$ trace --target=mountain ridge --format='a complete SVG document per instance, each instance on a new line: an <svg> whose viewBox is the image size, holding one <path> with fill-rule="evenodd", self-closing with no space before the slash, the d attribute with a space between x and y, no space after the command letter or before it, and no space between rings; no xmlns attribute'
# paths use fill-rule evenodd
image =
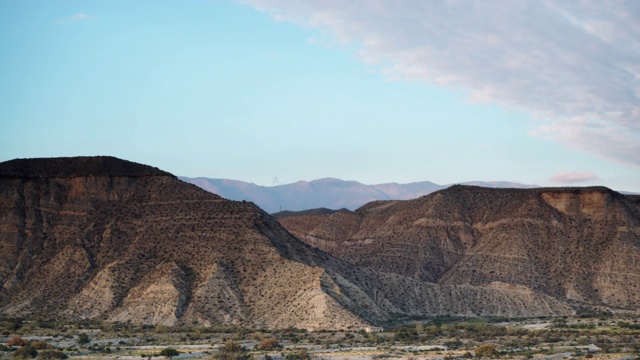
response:
<svg viewBox="0 0 640 360"><path fill-rule="evenodd" d="M230 324L251 327L325 329L362 329L366 326L391 320L399 315L524 316L560 315L573 313L568 305L550 296L532 291L495 285L437 284L394 273L358 267L337 258L294 237L272 217L250 202L227 200L151 167L113 158L79 158L19 160L0 163L0 314L33 318L95 318L141 324L181 325L186 324Z"/></svg>
<svg viewBox="0 0 640 360"><path fill-rule="evenodd" d="M124 176L131 177L154 176L163 176L176 177L167 172L151 166L120 159L110 156L86 156L84 157L75 157L16 159L11 160L0 163L0 176L5 177L12 177L31 178L38 177L47 178L52 177L65 178L95 176L108 176L113 177Z"/></svg>
<svg viewBox="0 0 640 360"><path fill-rule="evenodd" d="M284 210L297 211L319 208L338 209L344 208L354 210L369 202L377 200L407 200L419 197L448 187L453 184L439 185L429 181L424 181L401 184L395 182L380 184L368 185L352 180L346 180L330 177L307 181L302 180L289 184L270 186L263 186L245 182L239 180L179 177L181 180L191 183L228 199L252 201L267 212L272 213ZM488 187L505 187L528 188L539 187L535 185L531 185L500 181L490 182L474 181L460 184L481 185Z"/></svg>
<svg viewBox="0 0 640 360"><path fill-rule="evenodd" d="M640 255L640 205L636 196L624 195L605 187L541 188L529 189L496 189L457 185L413 200L397 201L378 201L367 204L352 212L338 212L327 215L306 215L279 218L279 222L297 237L351 264L384 272L392 272L424 281L446 284L467 284L479 286L497 282L522 286L569 302L635 309L640 308L640 265L636 260Z"/></svg>

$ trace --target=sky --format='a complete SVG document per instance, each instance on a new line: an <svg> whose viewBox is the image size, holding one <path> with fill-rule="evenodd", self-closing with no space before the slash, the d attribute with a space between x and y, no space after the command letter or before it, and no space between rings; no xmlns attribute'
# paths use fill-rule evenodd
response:
<svg viewBox="0 0 640 360"><path fill-rule="evenodd" d="M513 181L544 186L579 186L602 185L618 190L640 192L640 1L575 0L470 1L372 0L182 0L97 1L79 0L0 0L0 162L14 158L109 155L158 167L180 176L238 179L266 186L329 177L368 183L431 181L441 184L469 181Z"/></svg>

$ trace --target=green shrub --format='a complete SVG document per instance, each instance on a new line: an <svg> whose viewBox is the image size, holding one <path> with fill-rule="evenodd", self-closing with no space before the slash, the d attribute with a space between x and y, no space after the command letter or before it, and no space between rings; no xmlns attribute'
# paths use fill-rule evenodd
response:
<svg viewBox="0 0 640 360"><path fill-rule="evenodd" d="M67 359L68 357L64 352L56 350L46 350L39 352L37 356L37 359L42 360L60 360Z"/></svg>
<svg viewBox="0 0 640 360"><path fill-rule="evenodd" d="M78 339L77 343L80 345L84 345L90 343L90 340L88 335L83 333L78 335Z"/></svg>
<svg viewBox="0 0 640 360"><path fill-rule="evenodd" d="M161 356L168 357L170 360L173 356L177 356L180 354L176 349L170 348L164 348L160 353Z"/></svg>
<svg viewBox="0 0 640 360"><path fill-rule="evenodd" d="M28 345L27 345L20 348L12 353L11 356L14 359L30 359L36 357L38 354L37 350L32 347Z"/></svg>

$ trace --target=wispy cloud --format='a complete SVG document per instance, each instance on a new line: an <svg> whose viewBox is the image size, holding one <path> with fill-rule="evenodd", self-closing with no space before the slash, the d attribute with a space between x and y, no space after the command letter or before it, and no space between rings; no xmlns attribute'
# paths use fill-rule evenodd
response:
<svg viewBox="0 0 640 360"><path fill-rule="evenodd" d="M536 121L531 135L564 143L571 147L616 162L632 166L640 166L640 2L633 0L610 1L596 0L567 1L559 0L526 0L509 3L460 0L425 1L417 0L245 0L259 10L271 13L274 17L329 31L338 41L358 44L364 61L395 79L423 81L470 91L470 102L490 102L528 111Z"/></svg>
<svg viewBox="0 0 640 360"><path fill-rule="evenodd" d="M95 17L91 15L83 13L77 13L73 15L66 18L58 19L56 21L57 24L66 24L85 21L91 20L95 19Z"/></svg>
<svg viewBox="0 0 640 360"><path fill-rule="evenodd" d="M561 172L551 177L550 181L554 183L561 183L565 184L580 183L598 179L598 177L592 172Z"/></svg>

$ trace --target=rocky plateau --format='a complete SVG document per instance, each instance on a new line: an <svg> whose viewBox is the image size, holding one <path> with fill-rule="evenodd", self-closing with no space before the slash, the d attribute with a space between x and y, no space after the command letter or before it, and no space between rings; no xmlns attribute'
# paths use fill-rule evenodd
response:
<svg viewBox="0 0 640 360"><path fill-rule="evenodd" d="M226 200L159 169L111 157L80 157L41 159L18 159L0 163L0 313L31 318L93 318L143 324L235 324L249 327L327 329L358 329L404 317L446 315L519 317L570 314L577 303L629 308L638 307L640 217L638 202L606 189L494 190L472 187L453 187L416 200L371 202L358 210L275 219L250 202Z"/></svg>
<svg viewBox="0 0 640 360"><path fill-rule="evenodd" d="M394 273L421 281L449 285L486 286L492 284L504 284L548 295L576 307L585 306L599 306L636 311L640 306L640 208L637 196L621 194L604 187L572 188L493 189L470 186L454 186L417 199L406 201L381 201L369 203L353 212L341 211L324 215L306 215L282 217L278 220L296 237L353 265L387 273Z"/></svg>

